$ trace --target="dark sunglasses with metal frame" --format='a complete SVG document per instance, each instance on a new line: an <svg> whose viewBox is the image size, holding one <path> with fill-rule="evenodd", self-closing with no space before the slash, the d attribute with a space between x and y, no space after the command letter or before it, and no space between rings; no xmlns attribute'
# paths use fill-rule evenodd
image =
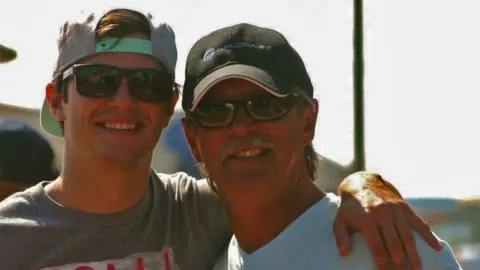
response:
<svg viewBox="0 0 480 270"><path fill-rule="evenodd" d="M174 90L174 75L168 72L152 68L145 68L125 69L112 66L97 64L80 64L72 66L62 74L62 81L74 75L76 88L79 94L85 97L94 98L107 98L112 96L118 91L123 77L127 77L130 94L137 100L152 103L158 103L170 101Z"/></svg>
<svg viewBox="0 0 480 270"><path fill-rule="evenodd" d="M249 116L256 121L274 121L279 119L288 114L295 105L303 102L307 103L315 108L313 102L302 93L293 93L283 97L278 97L268 94L257 96L247 100L235 101L207 102L203 102L193 111L186 117L191 119L199 125L205 128L218 128L229 125L231 124L239 108L244 108Z"/></svg>

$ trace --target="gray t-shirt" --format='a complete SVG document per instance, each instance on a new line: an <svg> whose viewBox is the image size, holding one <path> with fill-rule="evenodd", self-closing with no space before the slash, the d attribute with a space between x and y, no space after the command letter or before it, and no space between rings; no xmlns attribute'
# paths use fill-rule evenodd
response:
<svg viewBox="0 0 480 270"><path fill-rule="evenodd" d="M5 270L19 269L24 270L54 269L59 270L71 269L94 270L144 269L195 270L212 269L217 256L229 241L231 235L226 215L220 200L210 189L205 180L197 180L182 173L171 175L155 174L152 170L148 192L138 204L127 210L112 214L91 214L61 207L47 195L44 188L48 182L41 183L25 191L14 195L0 203L0 269Z"/></svg>

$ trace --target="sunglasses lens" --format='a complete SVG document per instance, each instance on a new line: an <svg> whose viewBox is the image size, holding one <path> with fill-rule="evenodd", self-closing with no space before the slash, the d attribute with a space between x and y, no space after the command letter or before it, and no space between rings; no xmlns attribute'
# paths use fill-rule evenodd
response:
<svg viewBox="0 0 480 270"><path fill-rule="evenodd" d="M288 97L283 97L263 96L251 100L247 102L247 109L253 118L257 120L269 120L273 119L278 118L288 113L292 107L293 103L292 98Z"/></svg>
<svg viewBox="0 0 480 270"><path fill-rule="evenodd" d="M120 71L112 67L97 65L85 65L83 66L77 66L75 70L75 78L77 91L83 96L87 97L96 98L104 98L113 95L116 90L120 84Z"/></svg>
<svg viewBox="0 0 480 270"><path fill-rule="evenodd" d="M208 104L200 105L192 114L194 120L204 127L210 128L221 127L229 124L232 120L235 114L235 106L239 106L244 107L252 118L258 121L268 121L280 118L289 112L298 99L298 95L293 94L286 97L277 97L269 95L263 95L249 100L233 102L226 102L214 105Z"/></svg>
<svg viewBox="0 0 480 270"><path fill-rule="evenodd" d="M198 107L192 115L195 120L201 125L205 127L220 127L226 125L230 122L232 118L234 113L234 109L235 109L233 105L228 103L224 103L224 104L205 106Z"/></svg>
<svg viewBox="0 0 480 270"><path fill-rule="evenodd" d="M135 69L123 70L112 66L96 65L80 65L75 67L74 71L77 90L81 96L93 98L105 98L110 97L115 94L119 87L123 76L127 76L129 89L133 97L144 102L155 103L168 101L172 98L174 83L174 77L170 73L155 69Z"/></svg>
<svg viewBox="0 0 480 270"><path fill-rule="evenodd" d="M141 69L133 72L129 74L129 87L135 97L139 100L152 103L156 103L163 102L171 100L173 92L174 83L173 76L169 73L163 72L159 70L151 69Z"/></svg>

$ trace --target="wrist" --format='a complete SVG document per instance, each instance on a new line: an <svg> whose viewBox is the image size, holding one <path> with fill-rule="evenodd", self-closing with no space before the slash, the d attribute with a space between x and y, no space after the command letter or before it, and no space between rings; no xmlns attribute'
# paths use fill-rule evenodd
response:
<svg viewBox="0 0 480 270"><path fill-rule="evenodd" d="M358 172L348 176L339 186L338 191L339 196L343 199L347 199L354 198L359 199L359 197L370 196L374 194L380 197L395 199L399 199L403 200L401 193L396 189L394 185L385 180L378 174L367 172Z"/></svg>

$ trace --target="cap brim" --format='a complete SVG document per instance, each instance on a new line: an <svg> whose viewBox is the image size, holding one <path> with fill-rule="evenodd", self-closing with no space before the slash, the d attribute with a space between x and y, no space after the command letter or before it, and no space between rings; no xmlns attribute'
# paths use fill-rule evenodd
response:
<svg viewBox="0 0 480 270"><path fill-rule="evenodd" d="M194 90L192 106L190 110L192 111L196 108L198 104L208 91L210 89L219 82L229 79L241 79L246 80L259 86L271 94L280 97L287 96L292 89L292 85L284 78L275 78L263 70L254 66L239 64L235 64L220 68L209 74L198 83Z"/></svg>
<svg viewBox="0 0 480 270"><path fill-rule="evenodd" d="M0 45L0 63L6 63L16 59L17 55L16 51L10 48Z"/></svg>
<svg viewBox="0 0 480 270"><path fill-rule="evenodd" d="M52 114L48 103L47 100L44 100L40 116L40 122L43 129L48 133L53 136L58 137L63 137L63 133L60 124L55 118Z"/></svg>

